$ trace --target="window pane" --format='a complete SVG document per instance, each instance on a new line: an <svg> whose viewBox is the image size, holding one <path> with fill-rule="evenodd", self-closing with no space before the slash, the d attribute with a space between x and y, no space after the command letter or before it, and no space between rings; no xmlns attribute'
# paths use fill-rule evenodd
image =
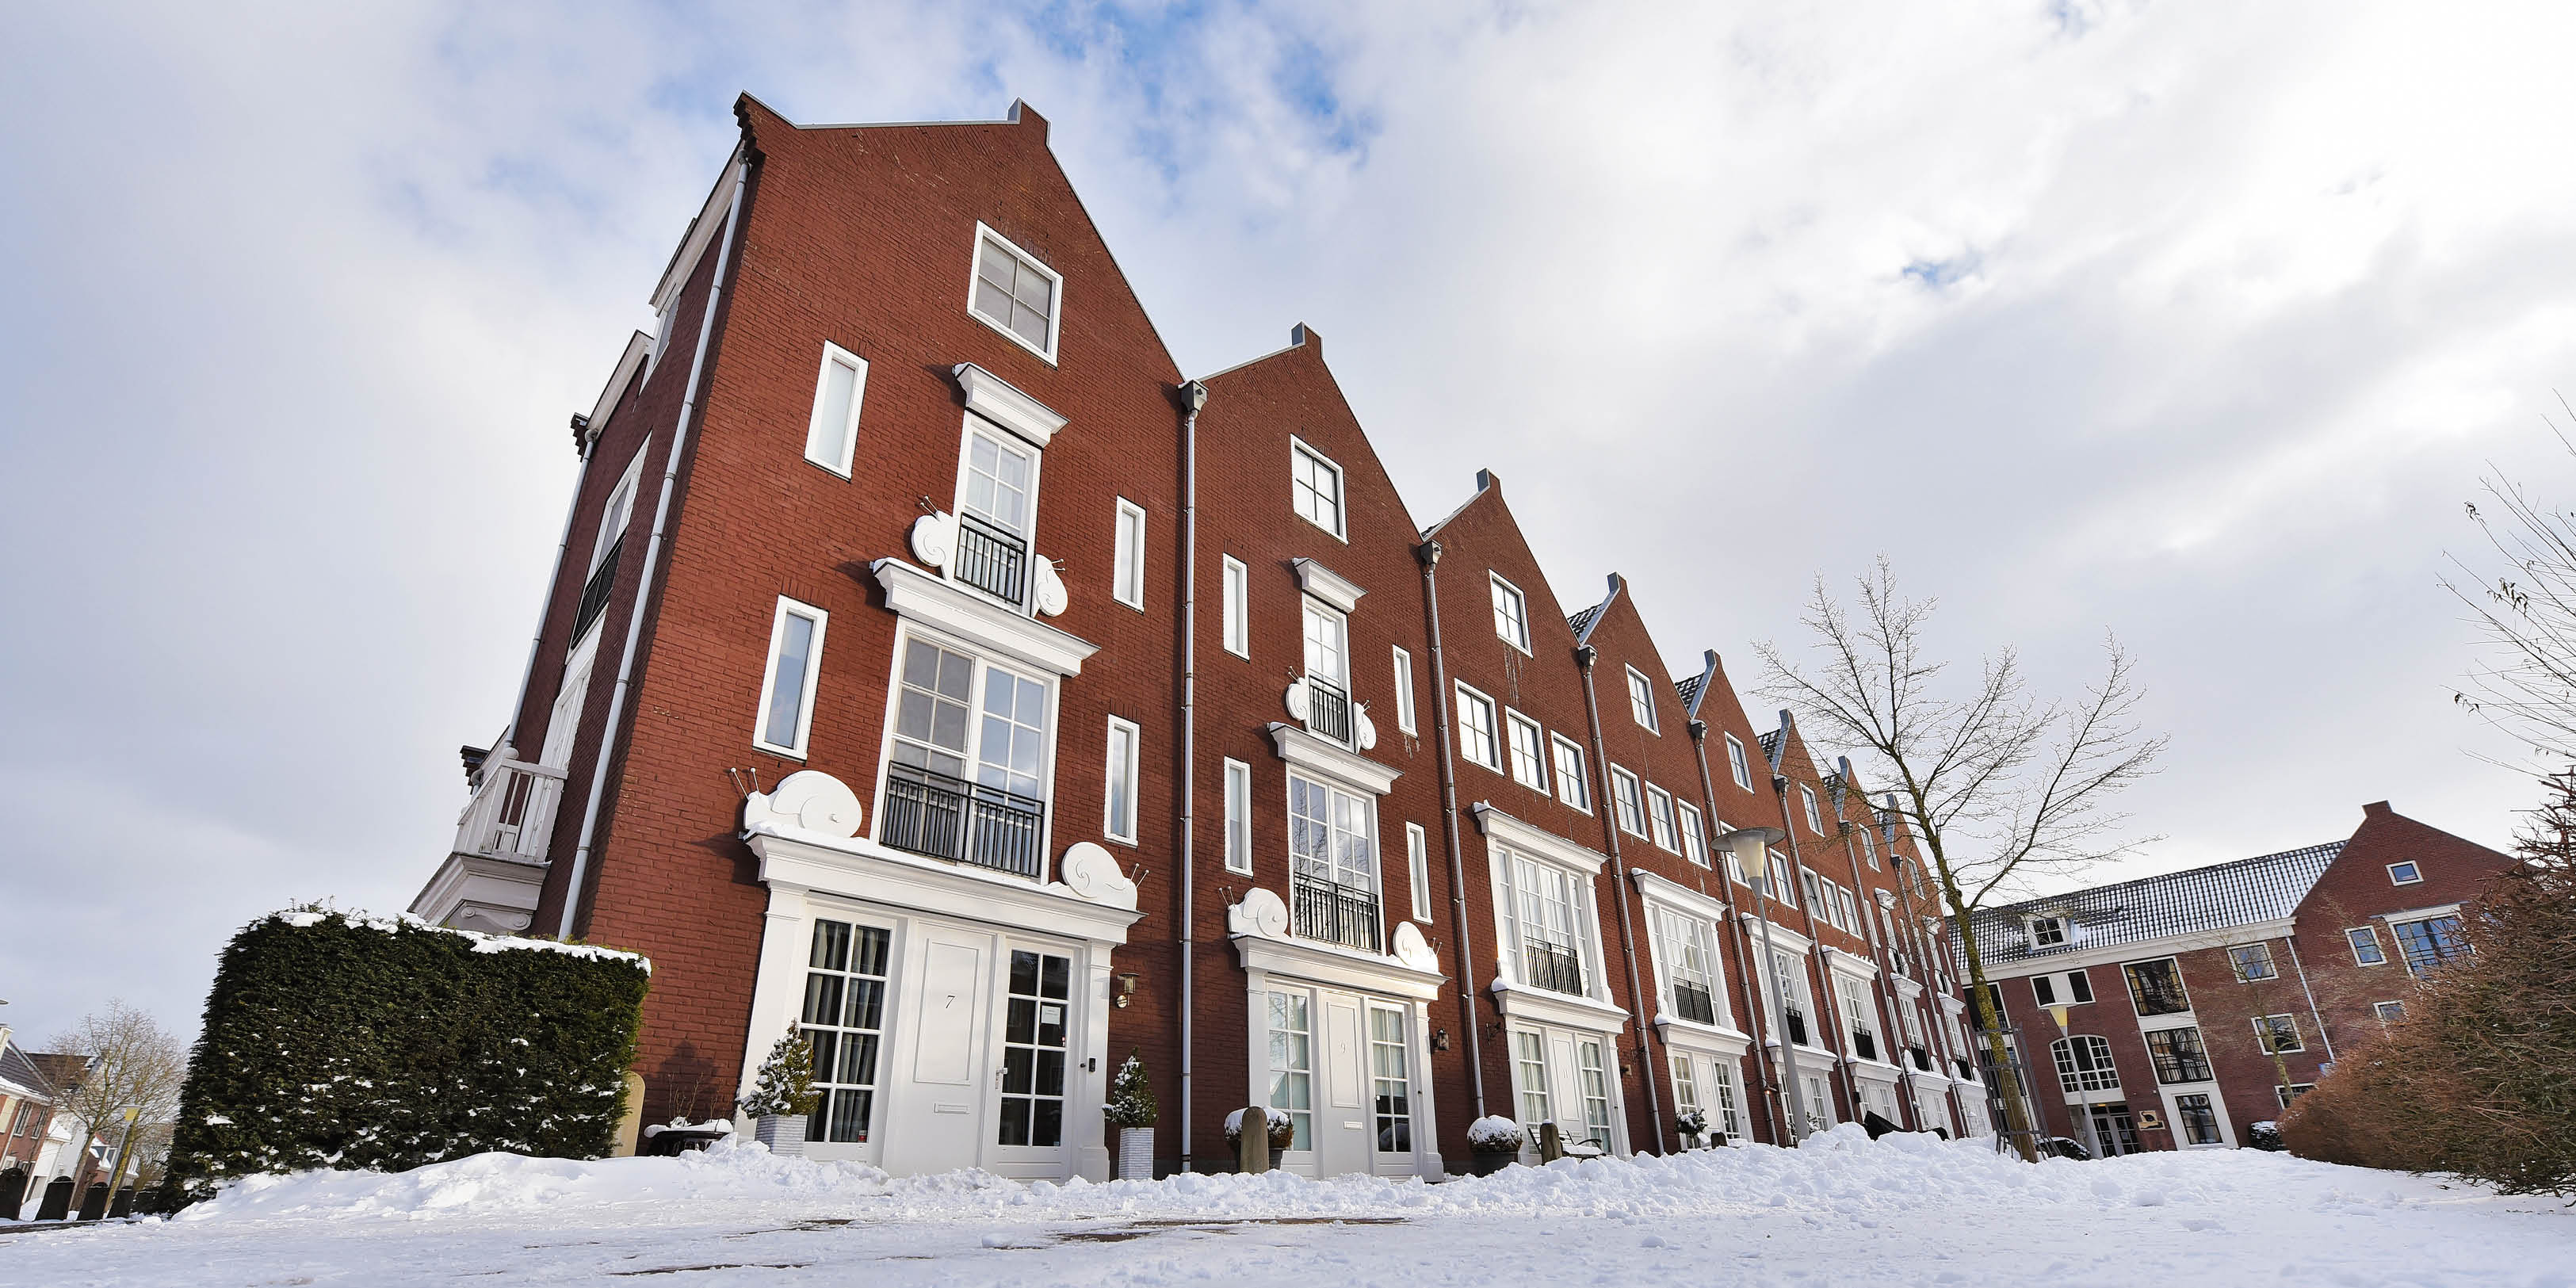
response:
<svg viewBox="0 0 2576 1288"><path fill-rule="evenodd" d="M809 459L843 468L847 468L846 437L858 375L856 368L836 356L826 363L820 406L810 426L806 453Z"/></svg>
<svg viewBox="0 0 2576 1288"><path fill-rule="evenodd" d="M784 617L781 627L770 706L763 735L764 741L779 747L799 748L798 734L814 626L812 619L790 611Z"/></svg>

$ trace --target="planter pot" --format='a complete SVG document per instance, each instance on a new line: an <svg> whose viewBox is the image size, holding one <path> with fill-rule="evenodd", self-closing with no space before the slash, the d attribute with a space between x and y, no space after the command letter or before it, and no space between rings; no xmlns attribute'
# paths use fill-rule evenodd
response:
<svg viewBox="0 0 2576 1288"><path fill-rule="evenodd" d="M807 1115L761 1116L756 1122L754 1138L767 1147L773 1154L786 1157L803 1157L808 1119Z"/></svg>
<svg viewBox="0 0 2576 1288"><path fill-rule="evenodd" d="M1502 1170L1519 1159L1519 1151L1476 1151L1470 1154L1468 1174L1474 1176L1489 1176Z"/></svg>
<svg viewBox="0 0 2576 1288"><path fill-rule="evenodd" d="M1116 1178L1124 1180L1152 1180L1154 1175L1153 1148L1153 1127L1121 1127L1118 1131Z"/></svg>

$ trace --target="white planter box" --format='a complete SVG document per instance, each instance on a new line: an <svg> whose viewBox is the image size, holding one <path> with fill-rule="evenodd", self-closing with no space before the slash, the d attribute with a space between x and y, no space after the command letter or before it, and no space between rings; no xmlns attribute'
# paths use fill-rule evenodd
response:
<svg viewBox="0 0 2576 1288"><path fill-rule="evenodd" d="M1154 1174L1153 1151L1153 1127L1138 1128L1126 1127L1118 1130L1117 1179L1151 1180Z"/></svg>
<svg viewBox="0 0 2576 1288"><path fill-rule="evenodd" d="M808 1119L804 1114L783 1116L763 1116L756 1121L754 1137L774 1154L789 1157L803 1157Z"/></svg>

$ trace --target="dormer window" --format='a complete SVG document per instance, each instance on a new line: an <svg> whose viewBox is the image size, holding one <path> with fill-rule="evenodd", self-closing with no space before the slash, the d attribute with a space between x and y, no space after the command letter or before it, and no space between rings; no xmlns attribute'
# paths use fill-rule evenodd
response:
<svg viewBox="0 0 2576 1288"><path fill-rule="evenodd" d="M1338 465L1300 440L1291 436L1292 506L1297 514L1341 539L1347 539L1344 511L1343 471Z"/></svg>
<svg viewBox="0 0 2576 1288"><path fill-rule="evenodd" d="M2063 916L2036 916L2028 919L2027 924L2030 944L2035 949L2062 946L2067 942L2066 924Z"/></svg>
<svg viewBox="0 0 2576 1288"><path fill-rule="evenodd" d="M1061 277L1011 242L979 223L977 255L969 305L970 313L1050 363L1056 359Z"/></svg>

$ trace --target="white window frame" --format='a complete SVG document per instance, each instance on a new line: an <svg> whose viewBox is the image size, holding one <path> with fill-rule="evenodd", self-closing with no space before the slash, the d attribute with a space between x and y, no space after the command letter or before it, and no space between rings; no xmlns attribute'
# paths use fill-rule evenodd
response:
<svg viewBox="0 0 2576 1288"><path fill-rule="evenodd" d="M2397 999L2372 1002L2372 1007L2375 1018L2384 1026L2404 1019L2404 1001ZM2393 1016L2384 1008L2397 1007L2397 1013Z"/></svg>
<svg viewBox="0 0 2576 1288"><path fill-rule="evenodd" d="M2258 1037L2258 1047L2267 1055L2301 1053L2305 1051L2304 1036L2299 1030L2295 1012L2253 1016L2250 1022ZM2275 1031L2268 1022L2276 1019L2288 1021L2289 1038L2295 1045L2288 1047L2274 1047Z"/></svg>
<svg viewBox="0 0 2576 1288"><path fill-rule="evenodd" d="M1660 733L1659 718L1656 708L1653 681L1632 664L1626 668L1633 721L1651 733Z"/></svg>
<svg viewBox="0 0 2576 1288"><path fill-rule="evenodd" d="M829 616L827 610L784 596L778 596L774 611L772 630L751 740L756 748L800 761L807 757L821 662ZM801 682L800 707L793 745L774 743L765 737L775 690L786 623L790 615L801 617L812 623L812 636Z"/></svg>
<svg viewBox="0 0 2576 1288"><path fill-rule="evenodd" d="M1517 586L1497 573L1489 571L1494 617L1497 636L1525 656L1533 656L1530 634L1531 630L1527 597Z"/></svg>
<svg viewBox="0 0 2576 1288"><path fill-rule="evenodd" d="M1433 922L1431 905L1430 872L1427 832L1420 823L1409 822L1405 823L1409 882L1412 901L1411 919L1426 924Z"/></svg>
<svg viewBox="0 0 2576 1288"><path fill-rule="evenodd" d="M1516 985L1531 989L1525 945L1532 937L1554 944L1544 927L1535 932L1526 922L1523 895L1531 892L1543 903L1554 903L1553 891L1525 892L1520 865L1527 862L1540 877L1562 879L1571 944L1583 975L1584 996L1597 1001L1609 997L1605 954L1593 882L1596 873L1566 861L1545 850L1504 842L1489 847L1497 893L1494 908L1500 952Z"/></svg>
<svg viewBox="0 0 2576 1288"><path fill-rule="evenodd" d="M1696 806L1676 800L1676 809L1685 859L1704 869L1710 865L1707 833L1704 816Z"/></svg>
<svg viewBox="0 0 2576 1288"><path fill-rule="evenodd" d="M1395 712L1397 728L1400 732L1410 735L1418 733L1412 661L1410 653L1401 646L1392 646L1391 662L1395 691Z"/></svg>
<svg viewBox="0 0 2576 1288"><path fill-rule="evenodd" d="M2068 942L2066 918L2061 915L2034 915L2026 918L2026 933L2032 949L2064 947ZM2044 923L2052 926L2056 937L2053 942L2043 943L2041 939L2041 927Z"/></svg>
<svg viewBox="0 0 2576 1288"><path fill-rule="evenodd" d="M1668 852L1679 853L1678 819L1673 808L1676 803L1671 793L1652 784L1644 784L1647 820L1653 843Z"/></svg>
<svg viewBox="0 0 2576 1288"><path fill-rule="evenodd" d="M866 360L834 343L825 341L818 371L818 381L810 414L804 459L846 480L852 477L856 436L868 371ZM844 363L853 370L853 388L844 423L838 426L827 425L824 421L826 398L834 368ZM818 439L838 442L837 459L825 459L814 454Z"/></svg>
<svg viewBox="0 0 2576 1288"><path fill-rule="evenodd" d="M1147 515L1142 507L1123 497L1116 500L1116 525L1114 538L1112 596L1117 601L1141 612L1144 608L1146 565Z"/></svg>
<svg viewBox="0 0 2576 1288"><path fill-rule="evenodd" d="M1731 777L1740 788L1750 791L1752 786L1748 755L1744 744L1732 734L1724 734Z"/></svg>
<svg viewBox="0 0 2576 1288"><path fill-rule="evenodd" d="M1821 822L1821 814L1818 796L1811 785L1801 782L1799 786L1805 820L1812 833L1820 836L1824 834Z"/></svg>
<svg viewBox="0 0 2576 1288"><path fill-rule="evenodd" d="M1252 792L1251 767L1247 763L1227 758L1222 763L1224 843L1224 866L1227 871L1247 875L1252 872L1252 824L1250 815Z"/></svg>
<svg viewBox="0 0 2576 1288"><path fill-rule="evenodd" d="M1511 776L1516 781L1545 795L1549 793L1546 735L1538 722L1508 707L1503 711L1506 740L1505 750ZM1524 734L1528 742L1528 764L1526 773L1523 762L1522 745Z"/></svg>
<svg viewBox="0 0 2576 1288"><path fill-rule="evenodd" d="M1292 511L1297 517L1347 543L1349 498L1347 472L1333 459L1292 433L1290 440L1292 459ZM1296 466L1300 454L1310 458L1332 474L1335 481L1334 524L1328 527L1298 506Z"/></svg>
<svg viewBox="0 0 2576 1288"><path fill-rule="evenodd" d="M2410 860L2386 865L2393 885L2400 886L2423 883L2423 878L2419 861ZM2402 878L2397 874L2401 867L2413 875Z"/></svg>
<svg viewBox="0 0 2576 1288"><path fill-rule="evenodd" d="M1222 557L1222 646L1227 652L1249 660L1248 565L1229 555Z"/></svg>
<svg viewBox="0 0 2576 1288"><path fill-rule="evenodd" d="M1110 715L1105 736L1104 834L1108 839L1129 845L1137 844L1139 777L1141 763L1141 731L1137 723ZM1127 791L1122 818L1116 788L1123 778ZM1119 757L1118 736L1127 735L1124 758Z"/></svg>
<svg viewBox="0 0 2576 1288"><path fill-rule="evenodd" d="M1042 447L994 421L969 410L961 424L955 488L950 514L961 516L967 513L967 501L973 478L972 444L979 433L991 438L999 450L1023 453L1028 457L1027 511L1022 530L1013 534L1025 544L1030 565L1021 589L1024 602L1013 604L958 577L954 558L941 571L947 583L985 602L1003 604L1022 616L1032 615L1037 598L1036 517L1042 492L1046 452Z"/></svg>
<svg viewBox="0 0 2576 1288"><path fill-rule="evenodd" d="M2366 967L2385 966L2389 961L2384 944L2378 939L2375 926L2347 927L2344 932L2348 948L2352 954L2357 966ZM2376 957L2376 961L2364 959L2361 954L2361 941L2353 937L2357 935L2366 936Z"/></svg>
<svg viewBox="0 0 2576 1288"><path fill-rule="evenodd" d="M1550 734L1551 767L1554 774L1557 799L1568 807L1589 815L1592 811L1590 803L1588 775L1584 760L1584 750L1578 742L1561 734ZM1570 755L1573 767L1572 773L1567 772L1566 761Z"/></svg>
<svg viewBox="0 0 2576 1288"><path fill-rule="evenodd" d="M1061 322L1065 306L1063 277L1038 258L979 220L969 264L967 306L968 314L1051 365L1056 364ZM1046 343L1043 347L1033 344L1011 327L1007 319L995 319L982 312L976 302L980 277L980 262L987 239L1051 281L1052 287Z"/></svg>
<svg viewBox="0 0 2576 1288"><path fill-rule="evenodd" d="M2234 976L2239 983L2251 983L2279 980L2279 975L2267 941L2227 946L2227 956ZM2249 976L2245 971L2245 963L2237 956L2240 951L2252 950L2260 953L2262 966L2267 973L2259 976Z"/></svg>
<svg viewBox="0 0 2576 1288"><path fill-rule="evenodd" d="M1461 759L1500 774L1508 772L1503 744L1504 732L1501 723L1501 707L1490 697L1461 681L1453 681L1459 705L1458 715ZM1483 731L1486 743L1493 751L1494 760L1480 760L1471 751L1468 735L1472 730L1469 720L1470 709L1481 709L1487 719Z"/></svg>
<svg viewBox="0 0 2576 1288"><path fill-rule="evenodd" d="M1619 831L1643 838L1649 836L1642 779L1614 762L1609 767L1613 796L1612 809ZM1624 796L1621 790L1623 784L1628 789ZM1635 818L1634 824L1629 820L1632 814Z"/></svg>
<svg viewBox="0 0 2576 1288"><path fill-rule="evenodd" d="M980 716L992 670L998 669L1044 688L1044 704L1038 789L1031 798L1046 802L1040 820L1038 883L1048 881L1058 793L1054 771L1061 737L1062 675L1028 663L963 635L906 620L899 623L888 660L885 715L877 754L878 794L870 826L881 829L887 817L884 802L889 786L889 770L900 744L899 729L905 663L909 649L917 642L965 657L972 666L967 745L962 749L942 749L962 760L969 776L975 773L986 751Z"/></svg>

